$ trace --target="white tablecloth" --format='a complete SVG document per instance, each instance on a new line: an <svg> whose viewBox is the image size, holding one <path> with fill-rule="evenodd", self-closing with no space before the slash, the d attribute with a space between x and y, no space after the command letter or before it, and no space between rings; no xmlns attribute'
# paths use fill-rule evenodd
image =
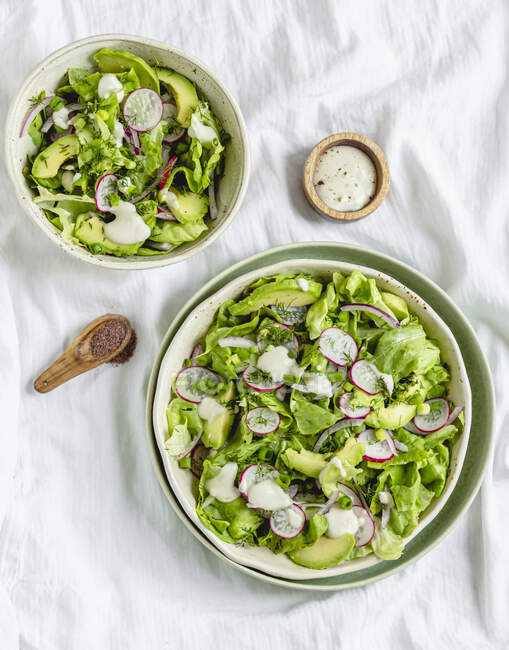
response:
<svg viewBox="0 0 509 650"><path fill-rule="evenodd" d="M507 2L441 1L344 2L250 1L86 2L2 0L0 4L1 110L4 120L8 104L27 73L45 56L66 43L92 34L117 31L144 35L168 42L204 60L229 86L245 114L252 145L252 177L243 208L225 235L205 252L180 265L141 273L101 270L71 258L51 244L20 209L3 169L1 177L0 262L0 402L0 646L2 650L240 648L347 648L501 648L509 646L509 564L507 560L509 465L509 337L509 232L507 214L509 195L509 6ZM448 292L472 321L491 364L498 393L496 453L474 504L446 540L413 566L382 582L342 593L314 594L277 588L242 575L205 550L175 516L156 481L145 439L144 398L151 364L167 326L186 299L216 273L244 257L274 245L307 240L350 241L388 253L424 272ZM323 136L346 129L371 136L386 150L393 183L385 203L373 216L345 227L319 218L307 204L300 187L301 170L308 150ZM91 318L108 311L126 313L138 330L139 346L132 362L116 369L102 367L43 397L32 390L32 380Z"/></svg>

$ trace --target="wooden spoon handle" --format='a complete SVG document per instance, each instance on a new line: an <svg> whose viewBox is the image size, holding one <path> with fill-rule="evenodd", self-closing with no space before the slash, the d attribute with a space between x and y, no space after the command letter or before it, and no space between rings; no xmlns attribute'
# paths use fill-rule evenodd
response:
<svg viewBox="0 0 509 650"><path fill-rule="evenodd" d="M45 393L50 391L72 378L97 366L103 361L99 359L97 362L83 361L77 358L74 354L74 350L68 349L46 370L34 381L34 387L38 392Z"/></svg>

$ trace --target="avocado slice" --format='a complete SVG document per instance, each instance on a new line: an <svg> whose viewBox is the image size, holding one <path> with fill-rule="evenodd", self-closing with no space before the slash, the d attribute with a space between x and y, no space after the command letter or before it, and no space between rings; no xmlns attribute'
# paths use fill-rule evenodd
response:
<svg viewBox="0 0 509 650"><path fill-rule="evenodd" d="M409 316L408 306L405 300L398 296L392 293L388 292L381 292L382 299L386 306L391 310L398 320L401 320Z"/></svg>
<svg viewBox="0 0 509 650"><path fill-rule="evenodd" d="M34 162L32 168L32 175L42 179L55 177L61 165L68 159L78 154L79 150L79 142L78 137L74 134L69 134L55 141L45 149L39 153Z"/></svg>
<svg viewBox="0 0 509 650"><path fill-rule="evenodd" d="M198 105L199 101L195 87L192 82L183 76L171 70L158 68L157 73L158 79L170 89L175 99L178 110L176 120L187 129L191 123L191 115Z"/></svg>
<svg viewBox="0 0 509 650"><path fill-rule="evenodd" d="M229 310L232 315L246 315L257 310L264 305L277 304L287 306L301 306L314 303L319 297L322 289L321 284L312 280L308 280L308 287L307 291L302 291L296 279L286 279L284 280L270 282L255 289L244 299L229 307Z"/></svg>
<svg viewBox="0 0 509 650"><path fill-rule="evenodd" d="M99 217L94 216L77 223L74 234L80 241L89 247L96 245L101 246L104 252L119 256L132 255L136 254L140 244L124 245L118 244L107 238L104 233L104 223Z"/></svg>
<svg viewBox="0 0 509 650"><path fill-rule="evenodd" d="M122 50L117 50L106 47L101 49L94 55L94 59L102 72L111 73L117 73L127 71L133 69L140 81L142 87L150 88L159 93L160 88L158 78L153 68L147 64L145 60L129 52Z"/></svg>
<svg viewBox="0 0 509 650"><path fill-rule="evenodd" d="M298 452L296 450L289 448L283 453L283 457L288 466L292 469L299 471L307 476L317 478L322 470L327 466L327 462L322 454L303 449Z"/></svg>
<svg viewBox="0 0 509 650"><path fill-rule="evenodd" d="M221 404L225 405L226 404L233 399L236 393L235 384L232 382L228 382L227 388L222 394L218 396L218 400Z"/></svg>
<svg viewBox="0 0 509 650"><path fill-rule="evenodd" d="M402 427L412 420L416 413L416 406L402 402L395 402L389 406L378 409L369 413L364 422L369 426L376 428L383 428L393 430Z"/></svg>
<svg viewBox="0 0 509 650"><path fill-rule="evenodd" d="M204 425L202 438L201 441L203 445L210 448L217 449L223 445L226 441L234 419L234 413L228 409L226 412L218 416L210 423L206 421Z"/></svg>
<svg viewBox="0 0 509 650"><path fill-rule="evenodd" d="M172 205L170 209L173 215L182 223L187 223L200 221L205 215L208 209L209 201L207 195L199 195L192 192L186 192L180 191L175 188L171 188L171 192L176 195L178 202L178 207ZM165 195L166 189L159 191L159 201L165 202Z"/></svg>
<svg viewBox="0 0 509 650"><path fill-rule="evenodd" d="M345 533L339 537L333 538L322 536L311 546L299 549L288 553L288 557L295 563L302 566L313 569L325 569L335 565L342 561L349 555L355 544L355 539L353 535L349 533Z"/></svg>

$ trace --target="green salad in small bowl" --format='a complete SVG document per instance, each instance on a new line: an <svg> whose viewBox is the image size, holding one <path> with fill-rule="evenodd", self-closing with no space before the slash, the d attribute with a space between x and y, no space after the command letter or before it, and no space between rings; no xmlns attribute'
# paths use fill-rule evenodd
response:
<svg viewBox="0 0 509 650"><path fill-rule="evenodd" d="M34 200L65 239L86 248L93 254L153 256L163 254L199 237L208 229L208 221L216 218L215 186L223 171L225 145L228 137L206 100L191 81L173 70L154 65L131 52L105 47L95 53L96 70L69 67L60 86L50 95L44 90L33 99L33 105L23 124L20 135L28 134L36 147L36 152L28 156L24 172L27 183L35 193Z"/></svg>
<svg viewBox="0 0 509 650"><path fill-rule="evenodd" d="M209 533L225 544L267 551L310 570L321 571L368 558L391 560L401 557L406 542L442 500L456 464L454 450L464 432L466 391L459 380L458 362L451 354L450 341L443 344L430 335L417 312L428 322L432 314L408 292L407 300L381 277L379 281L355 269L322 273L288 271L260 277L221 302L211 322L201 322L200 334L172 377L161 447L173 471L188 472L196 516ZM453 359L454 371L443 357L444 345L447 359Z"/></svg>

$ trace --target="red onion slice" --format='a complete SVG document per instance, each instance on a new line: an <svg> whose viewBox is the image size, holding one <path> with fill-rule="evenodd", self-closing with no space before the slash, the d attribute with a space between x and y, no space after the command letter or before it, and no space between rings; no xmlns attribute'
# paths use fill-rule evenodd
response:
<svg viewBox="0 0 509 650"><path fill-rule="evenodd" d="M361 303L352 303L340 306L340 311L348 312L353 311L359 311L367 313L380 318L386 322L390 326L395 328L400 327L399 323L396 319L386 312L372 305Z"/></svg>
<svg viewBox="0 0 509 650"><path fill-rule="evenodd" d="M346 418L337 422L330 427L323 431L313 447L313 451L317 452L321 447L330 435L343 428L354 426L359 426L364 423L363 419L352 419Z"/></svg>
<svg viewBox="0 0 509 650"><path fill-rule="evenodd" d="M29 110L22 124L19 135L20 138L24 136L31 124L35 118L50 102L56 95L50 95L43 99Z"/></svg>
<svg viewBox="0 0 509 650"><path fill-rule="evenodd" d="M408 446L402 442L401 442L395 438L393 438L394 445L396 449L400 451L405 453L408 452Z"/></svg>
<svg viewBox="0 0 509 650"><path fill-rule="evenodd" d="M209 211L211 220L215 220L218 216L217 203L216 205L215 191L214 180L211 180L208 190L209 204Z"/></svg>

